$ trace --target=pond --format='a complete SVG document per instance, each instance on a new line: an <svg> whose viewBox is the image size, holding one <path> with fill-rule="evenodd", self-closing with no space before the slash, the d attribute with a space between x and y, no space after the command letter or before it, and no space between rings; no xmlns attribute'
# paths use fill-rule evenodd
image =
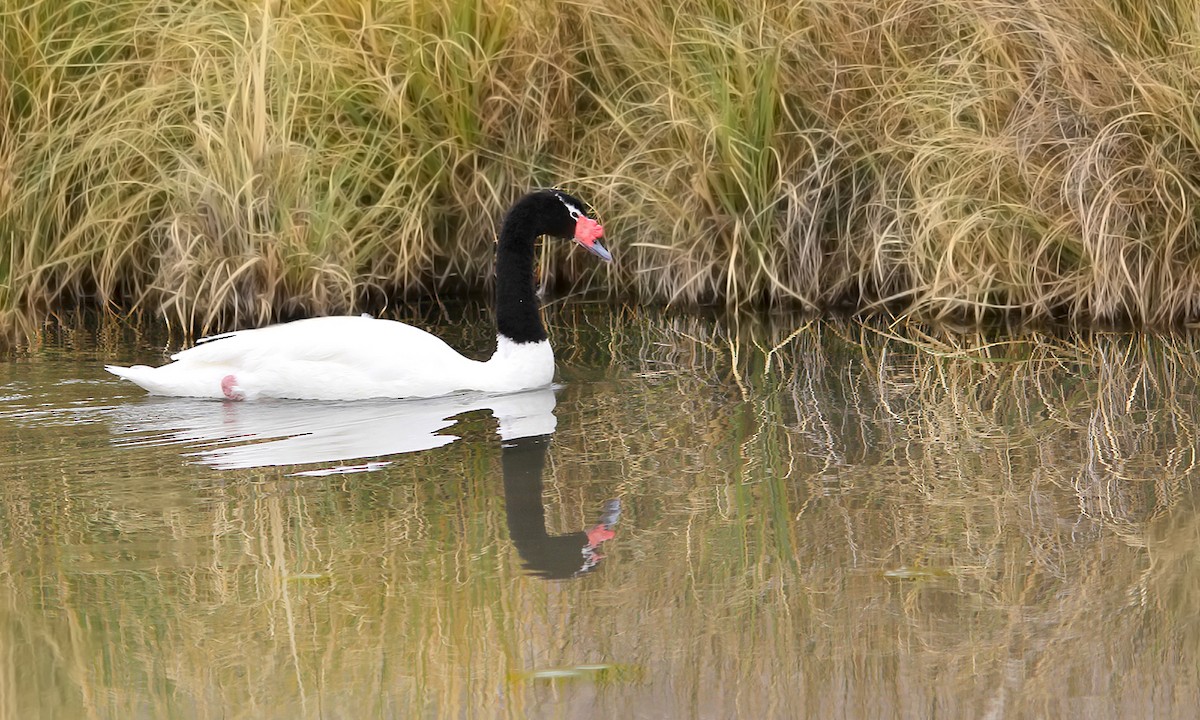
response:
<svg viewBox="0 0 1200 720"><path fill-rule="evenodd" d="M712 317L562 303L546 311L560 370L555 388L511 396L354 403L196 401L153 397L103 372L104 362L156 362L185 342L159 327L112 322L48 328L0 365L0 718L395 718L1193 717L1200 692L1200 521L1196 513L1200 360L1196 338L1118 333L978 335L790 317ZM485 309L423 308L420 323L478 358L493 340Z"/></svg>

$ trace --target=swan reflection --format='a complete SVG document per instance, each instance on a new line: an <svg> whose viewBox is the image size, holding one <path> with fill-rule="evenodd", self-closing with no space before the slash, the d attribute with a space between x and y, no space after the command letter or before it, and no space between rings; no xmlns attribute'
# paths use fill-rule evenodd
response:
<svg viewBox="0 0 1200 720"><path fill-rule="evenodd" d="M503 441L553 433L556 427L554 391L549 387L532 391L503 395L463 394L429 399L338 402L271 401L229 403L173 398L147 398L142 402L116 407L110 417L118 446L184 444L198 449L193 454L201 463L223 470L274 466L337 463L370 458L372 462L302 471L298 474L315 475L378 469L390 463L377 458L438 448L459 439L456 435L442 433L456 424L455 416L472 411L490 410L499 422L498 433Z"/></svg>
<svg viewBox="0 0 1200 720"><path fill-rule="evenodd" d="M620 516L620 501L615 499L606 500L599 521L589 529L561 535L551 535L546 531L543 498L543 475L550 439L549 435L523 437L504 444L502 452L503 474L507 523L511 539L523 561L523 566L529 573L545 579L565 579L591 571L605 557L599 553L600 545L615 535L614 528Z"/></svg>
<svg viewBox="0 0 1200 720"><path fill-rule="evenodd" d="M378 470L393 462L386 457L436 448L454 442L458 436L442 433L456 424L455 416L472 411L489 410L498 420L508 532L527 572L545 579L568 578L592 571L603 558L598 548L612 536L621 511L619 500L607 500L596 523L586 530L558 535L546 531L542 489L547 453L556 427L554 390L547 388L508 395L458 395L424 400L348 402L263 401L247 403L225 403L174 398L148 398L140 402L113 408L110 417L117 446L185 445L196 449L192 454L199 462L223 470L292 465L321 465L325 467L296 471L296 475L324 475Z"/></svg>

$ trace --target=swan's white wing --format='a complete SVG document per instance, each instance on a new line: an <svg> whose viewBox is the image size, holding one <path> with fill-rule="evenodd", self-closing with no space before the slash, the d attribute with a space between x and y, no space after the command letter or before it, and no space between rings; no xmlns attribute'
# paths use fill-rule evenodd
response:
<svg viewBox="0 0 1200 720"><path fill-rule="evenodd" d="M406 357L415 358L443 359L447 355L458 355L452 348L439 338L423 330L403 323L362 316L335 316L314 318L249 330L237 331L204 339L195 346L174 354L172 360L193 363L252 365L261 362L291 361L345 363L361 367L364 363L379 362L390 366Z"/></svg>
<svg viewBox="0 0 1200 720"><path fill-rule="evenodd" d="M242 398L269 397L319 399L436 396L464 389L464 381L479 375L484 364L462 357L438 337L417 328L392 321L350 316L316 318L226 334L175 354L171 363L161 367L109 368L112 372L133 381L154 393L200 397L230 397L229 388Z"/></svg>

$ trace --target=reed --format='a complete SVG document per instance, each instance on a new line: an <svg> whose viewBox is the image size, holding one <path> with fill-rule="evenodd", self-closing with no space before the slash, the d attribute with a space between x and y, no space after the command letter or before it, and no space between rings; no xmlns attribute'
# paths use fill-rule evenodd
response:
<svg viewBox="0 0 1200 720"><path fill-rule="evenodd" d="M1196 228L1200 127L1193 100L1200 90L1200 21L1188 2L1156 3L1153 13L1116 0L1021 3L975 0L685 2L668 6L631 0L581 1L550 8L526 0L378 3L332 0L288 4L234 0L42 0L3 4L0 55L0 318L31 317L78 304L161 315L190 330L249 325L280 317L378 308L389 298L484 288L488 281L496 217L528 186L565 183L600 207L620 262L603 270L547 247L544 282L554 288L588 286L640 301L888 310L926 317L1122 320L1147 324L1182 323L1200 318L1200 242Z"/></svg>

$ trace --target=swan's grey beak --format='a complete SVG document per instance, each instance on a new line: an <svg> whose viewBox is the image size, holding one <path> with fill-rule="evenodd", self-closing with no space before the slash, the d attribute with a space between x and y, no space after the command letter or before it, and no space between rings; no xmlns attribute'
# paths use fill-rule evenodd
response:
<svg viewBox="0 0 1200 720"><path fill-rule="evenodd" d="M604 229L599 223L582 215L578 220L576 225L574 239L577 243L593 254L599 257L606 262L612 262L612 256L606 248L597 241L604 235Z"/></svg>
<svg viewBox="0 0 1200 720"><path fill-rule="evenodd" d="M591 253L597 256L606 262L611 262L613 258L610 252L597 241L593 241L589 244L579 242L579 244Z"/></svg>

